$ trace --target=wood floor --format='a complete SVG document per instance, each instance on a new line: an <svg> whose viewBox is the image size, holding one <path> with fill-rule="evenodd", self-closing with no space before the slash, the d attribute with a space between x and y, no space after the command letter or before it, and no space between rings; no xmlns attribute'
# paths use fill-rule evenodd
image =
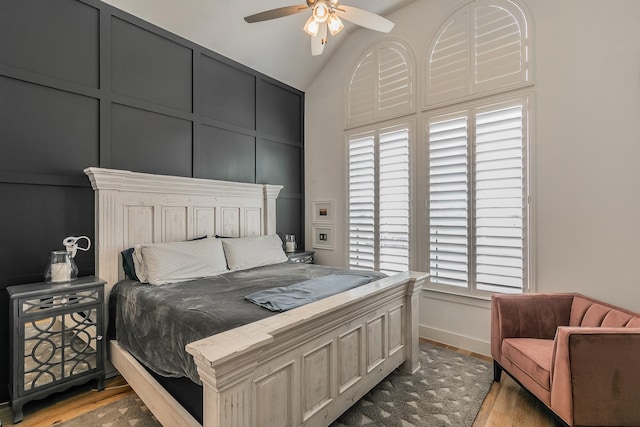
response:
<svg viewBox="0 0 640 427"><path fill-rule="evenodd" d="M472 427L557 427L561 426L541 403L524 390L507 375L503 373L501 383L493 383ZM24 420L17 425L21 427L43 427L54 426L90 411L118 400L134 392L120 376L105 381L105 391L97 392L91 389L91 385L82 386L66 392L41 400L27 403L24 408ZM0 406L0 418L3 427L13 426L13 416L10 406ZM460 349L425 340L426 341L458 352L467 355L490 361L490 358Z"/></svg>

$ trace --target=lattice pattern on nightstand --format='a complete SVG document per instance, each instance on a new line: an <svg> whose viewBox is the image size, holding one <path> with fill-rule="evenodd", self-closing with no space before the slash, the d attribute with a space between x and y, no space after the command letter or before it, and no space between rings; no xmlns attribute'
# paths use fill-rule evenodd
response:
<svg viewBox="0 0 640 427"><path fill-rule="evenodd" d="M24 391L30 391L57 381L92 370L97 368L95 321L96 316L95 309L25 323L24 328L25 337L24 344Z"/></svg>

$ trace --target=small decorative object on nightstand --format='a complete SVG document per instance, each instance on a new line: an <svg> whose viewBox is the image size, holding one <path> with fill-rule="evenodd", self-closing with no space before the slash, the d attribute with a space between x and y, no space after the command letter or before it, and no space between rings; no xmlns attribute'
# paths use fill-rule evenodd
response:
<svg viewBox="0 0 640 427"><path fill-rule="evenodd" d="M105 348L103 343L104 293L104 281L92 276L61 283L44 282L6 287L10 298L11 363L10 378L11 403L14 414L14 424L23 420L22 406L26 403L96 378L98 390L104 389L104 370Z"/></svg>
<svg viewBox="0 0 640 427"><path fill-rule="evenodd" d="M299 250L301 251L287 252L286 254L288 257L290 262L313 264L314 262L314 257L315 251L307 251Z"/></svg>

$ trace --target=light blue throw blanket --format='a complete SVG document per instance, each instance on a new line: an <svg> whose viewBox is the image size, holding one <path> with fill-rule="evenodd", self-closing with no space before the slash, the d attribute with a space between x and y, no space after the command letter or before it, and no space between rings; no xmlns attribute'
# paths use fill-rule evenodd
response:
<svg viewBox="0 0 640 427"><path fill-rule="evenodd" d="M358 273L337 273L315 278L291 285L263 290L250 294L245 297L248 301L275 312L280 312L292 309L362 285L371 282L374 276Z"/></svg>

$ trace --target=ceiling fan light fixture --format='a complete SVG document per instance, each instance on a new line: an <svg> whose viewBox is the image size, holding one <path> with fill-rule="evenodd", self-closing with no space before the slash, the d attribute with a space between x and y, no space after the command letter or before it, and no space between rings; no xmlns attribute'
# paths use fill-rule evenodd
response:
<svg viewBox="0 0 640 427"><path fill-rule="evenodd" d="M342 22L338 16L333 12L331 12L328 18L327 24L330 32L334 37L336 35L345 28Z"/></svg>
<svg viewBox="0 0 640 427"><path fill-rule="evenodd" d="M303 28L306 33L313 37L317 35L319 28L320 24L316 21L313 15L309 17L309 18L306 22Z"/></svg>
<svg viewBox="0 0 640 427"><path fill-rule="evenodd" d="M265 11L245 17L245 21L249 23L260 22L292 15L311 10L311 14L302 29L311 36L311 49L313 57L322 54L324 47L328 40L328 33L334 36L341 32L344 28L343 20L369 29L386 33L390 32L394 26L393 22L375 13L352 6L340 5L340 0L306 0L306 4L281 7Z"/></svg>
<svg viewBox="0 0 640 427"><path fill-rule="evenodd" d="M325 1L318 1L313 9L313 18L319 23L325 22L329 16L330 10Z"/></svg>

